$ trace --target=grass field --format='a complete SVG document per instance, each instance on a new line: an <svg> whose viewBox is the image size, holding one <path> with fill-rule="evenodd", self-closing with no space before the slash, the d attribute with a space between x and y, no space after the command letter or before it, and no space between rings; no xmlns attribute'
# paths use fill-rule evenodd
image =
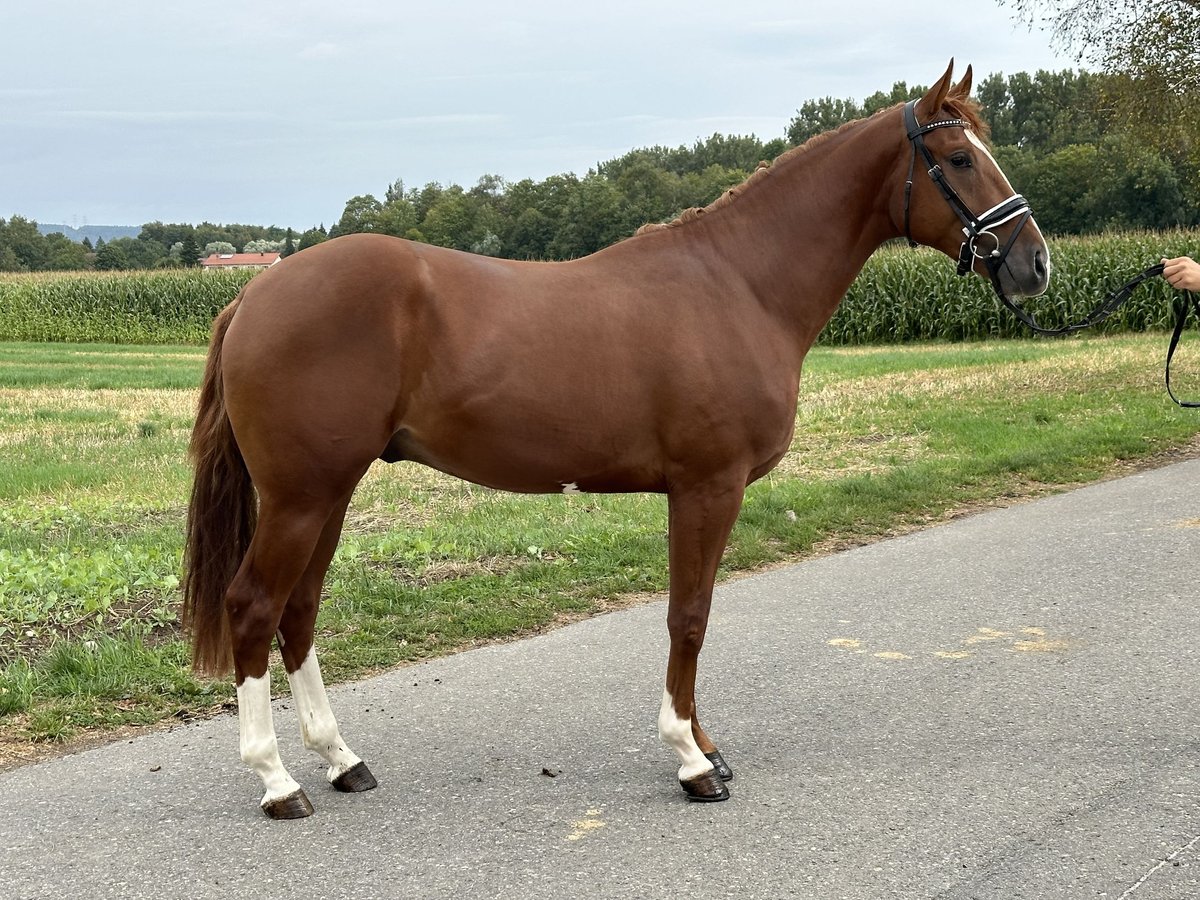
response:
<svg viewBox="0 0 1200 900"><path fill-rule="evenodd" d="M84 730L189 717L230 704L231 685L193 680L175 622L188 474L184 456L204 353L200 348L0 343L0 753L19 760L29 742L69 740ZM1134 336L814 350L805 366L794 447L775 472L751 488L723 566L727 574L936 522L952 511L1044 493L1110 475L1128 462L1191 446L1200 429L1200 412L1177 409L1161 391L1164 334ZM665 588L665 501L658 496L512 496L475 487L415 466L375 464L359 488L327 587L317 640L331 681L586 616ZM1200 346L1184 342L1175 380L1184 395L1200 395Z"/></svg>

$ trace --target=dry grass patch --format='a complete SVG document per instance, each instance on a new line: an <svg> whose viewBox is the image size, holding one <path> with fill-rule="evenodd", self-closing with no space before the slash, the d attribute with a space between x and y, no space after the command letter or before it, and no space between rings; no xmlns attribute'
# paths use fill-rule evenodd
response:
<svg viewBox="0 0 1200 900"><path fill-rule="evenodd" d="M193 389L92 389L50 387L0 388L0 405L9 413L22 413L27 415L83 412L112 413L122 422L135 423L157 416L178 422L180 427L190 428L190 421L195 412L197 392ZM53 418L47 418L46 422L53 422Z"/></svg>

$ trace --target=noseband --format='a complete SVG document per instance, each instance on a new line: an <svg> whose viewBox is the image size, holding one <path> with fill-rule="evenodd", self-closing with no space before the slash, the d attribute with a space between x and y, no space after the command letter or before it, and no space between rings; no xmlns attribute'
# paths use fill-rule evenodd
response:
<svg viewBox="0 0 1200 900"><path fill-rule="evenodd" d="M926 165L928 174L948 204L962 222L965 237L959 252L957 274L962 277L971 270L975 259L983 260L995 290L1002 300L1006 300L998 279L999 271L1019 234L1032 215L1031 207L1022 195L1015 194L978 216L974 215L947 180L941 166L937 164L925 144L924 135L937 128L950 127L969 128L969 123L961 118L936 121L923 125L918 124L915 114L916 99L904 105L904 123L913 149L904 197L904 215L905 235L911 247L917 246L910 233L910 201L916 157L920 153ZM1018 220L1007 242L1002 245L993 229L1014 219Z"/></svg>

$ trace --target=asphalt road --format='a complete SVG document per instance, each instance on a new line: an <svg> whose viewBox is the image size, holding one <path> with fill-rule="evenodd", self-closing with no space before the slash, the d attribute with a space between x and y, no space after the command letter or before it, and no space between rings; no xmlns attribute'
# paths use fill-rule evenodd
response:
<svg viewBox="0 0 1200 900"><path fill-rule="evenodd" d="M0 775L0 898L122 897L692 898L1094 898L1161 900L1200 897L1200 714L1195 699L1200 660L1196 591L1200 518L1200 463L1197 459L725 584L718 591L700 678L701 715L737 774L726 804L688 805L674 782L676 762L655 736L666 647L663 601L604 616L528 640L471 651L332 691L343 733L381 781L377 791L345 797L325 785L319 760L302 749L288 702L275 705L282 753L317 808L305 821L269 822L258 809L259 781L238 760L234 717L187 725Z"/></svg>

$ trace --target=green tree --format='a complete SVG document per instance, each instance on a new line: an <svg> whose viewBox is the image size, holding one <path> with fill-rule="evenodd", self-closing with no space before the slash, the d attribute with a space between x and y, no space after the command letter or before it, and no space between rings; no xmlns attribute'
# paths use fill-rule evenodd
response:
<svg viewBox="0 0 1200 900"><path fill-rule="evenodd" d="M278 252L282 254L284 247L284 241L271 240L263 238L250 241L243 246L242 252L247 253L271 253Z"/></svg>
<svg viewBox="0 0 1200 900"><path fill-rule="evenodd" d="M590 170L566 199L559 228L548 249L551 258L566 259L587 255L631 234L624 220L621 194L610 180Z"/></svg>
<svg viewBox="0 0 1200 900"><path fill-rule="evenodd" d="M45 239L38 230L36 222L14 214L6 223L0 218L0 248L7 248L17 261L18 271L42 271L46 266L48 252Z"/></svg>
<svg viewBox="0 0 1200 900"><path fill-rule="evenodd" d="M1145 109L1165 99L1183 99L1194 104L1200 92L1200 4L1194 0L1001 0L1016 9L1018 16L1029 24L1048 28L1057 44L1074 52L1079 60L1088 60L1109 74L1124 76L1141 82L1157 96L1145 96L1134 102Z"/></svg>
<svg viewBox="0 0 1200 900"><path fill-rule="evenodd" d="M484 194L464 191L460 186L454 185L444 191L434 205L430 208L420 224L419 230L430 243L462 250L498 255L502 248L499 234L502 229L499 215L495 207L487 201Z"/></svg>
<svg viewBox="0 0 1200 900"><path fill-rule="evenodd" d="M622 233L631 234L642 225L653 222L661 222L675 217L684 208L681 178L676 174L643 161L624 170L615 181L615 186L620 195L620 215L616 224Z"/></svg>
<svg viewBox="0 0 1200 900"><path fill-rule="evenodd" d="M890 91L886 92L880 91L873 94L864 99L863 106L863 116L869 116L881 110L900 103L923 96L929 87L917 85L910 88L905 81L894 82Z"/></svg>
<svg viewBox="0 0 1200 900"><path fill-rule="evenodd" d="M800 145L817 135L836 128L845 123L863 116L863 108L850 98L842 100L827 96L821 99L805 101L800 107L787 128L787 139L791 145Z"/></svg>
<svg viewBox="0 0 1200 900"><path fill-rule="evenodd" d="M413 203L418 221L423 221L432 207L438 202L445 190L441 185L435 182L430 182L420 189L410 193L408 199Z"/></svg>
<svg viewBox="0 0 1200 900"><path fill-rule="evenodd" d="M375 230L381 233L399 237L405 236L409 230L416 228L419 223L415 206L408 198L402 195L394 196L389 194L389 198L382 206L375 217Z"/></svg>
<svg viewBox="0 0 1200 900"><path fill-rule="evenodd" d="M849 98L842 100L826 97L822 99L806 101L798 110L787 129L787 141L793 145L800 145L817 135L836 128L852 120L869 116L880 110L921 95L927 90L921 86L908 87L905 81L895 82L889 92L879 91L867 97L861 105Z"/></svg>
<svg viewBox="0 0 1200 900"><path fill-rule="evenodd" d="M193 231L189 230L184 236L180 242L181 246L180 255L180 264L186 268L193 268L198 266L200 254Z"/></svg>
<svg viewBox="0 0 1200 900"><path fill-rule="evenodd" d="M379 231L379 217L384 207L377 198L370 194L354 196L346 204L341 217L331 230L331 236Z"/></svg>
<svg viewBox="0 0 1200 900"><path fill-rule="evenodd" d="M990 127L992 143L999 146L1016 145L1050 152L1073 144L1094 143L1109 129L1110 117L1104 108L1100 78L1085 72L1066 70L1055 72L1040 70L1033 77L1022 71L1006 79L1002 74L993 74L979 81L976 95L983 109L983 114Z"/></svg>
<svg viewBox="0 0 1200 900"><path fill-rule="evenodd" d="M1177 171L1183 171L1190 193L1200 190L1200 2L1196 0L1005 0L1023 21L1049 29L1055 42L1075 53L1077 59L1097 65L1107 78L1103 86L1106 102L1123 128L1171 160Z"/></svg>
<svg viewBox="0 0 1200 900"><path fill-rule="evenodd" d="M1048 233L1067 234L1098 230L1099 224L1094 214L1088 195L1095 181L1099 154L1097 146L1089 144L1067 146L1048 154L1039 154L1028 150L1020 151L1024 163L1007 168L1008 173L1035 210L1038 224ZM998 154L998 162L1005 156Z"/></svg>
<svg viewBox="0 0 1200 900"><path fill-rule="evenodd" d="M1168 228L1196 223L1196 206L1186 200L1180 177L1173 166L1152 148L1128 137L1114 135L1099 144L1098 161L1091 189L1086 198L1098 227L1112 229Z"/></svg>
<svg viewBox="0 0 1200 900"><path fill-rule="evenodd" d="M130 268L129 260L121 246L115 240L98 247L94 265L97 270L120 270Z"/></svg>
<svg viewBox="0 0 1200 900"><path fill-rule="evenodd" d="M753 135L727 135L716 133L710 137L694 144L688 156L687 165L675 165L672 170L681 175L698 174L716 166L726 169L732 169L750 173L762 162L772 160L788 148L784 139L775 139L764 143Z"/></svg>
<svg viewBox="0 0 1200 900"><path fill-rule="evenodd" d="M45 236L46 254L45 268L49 270L65 271L86 269L90 267L90 255L87 248L83 244L72 241L60 232L55 232Z"/></svg>
<svg viewBox="0 0 1200 900"><path fill-rule="evenodd" d="M327 239L327 234L323 224L318 227L307 230L301 235L298 248L299 250L303 250L307 248L323 242Z"/></svg>
<svg viewBox="0 0 1200 900"><path fill-rule="evenodd" d="M551 176L540 182L525 179L508 185L504 198L501 239L506 255L521 259L553 259L550 246L562 223L568 199L578 187L579 179L572 174Z"/></svg>
<svg viewBox="0 0 1200 900"><path fill-rule="evenodd" d="M531 260L547 258L550 244L555 234L555 223L547 215L537 208L532 206L524 209L507 226L503 242L511 258Z"/></svg>

